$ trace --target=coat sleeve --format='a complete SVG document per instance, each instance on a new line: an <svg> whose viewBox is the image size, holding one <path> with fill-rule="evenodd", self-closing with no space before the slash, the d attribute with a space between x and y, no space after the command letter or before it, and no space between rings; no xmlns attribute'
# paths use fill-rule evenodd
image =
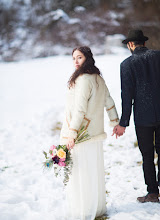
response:
<svg viewBox="0 0 160 220"><path fill-rule="evenodd" d="M75 106L74 111L70 124L69 133L69 137L74 138L74 140L77 136L78 131L81 125L85 115L87 111L88 105L88 101L91 95L91 93L92 87L90 82L88 78L87 78L83 75L77 79L75 87Z"/></svg>
<svg viewBox="0 0 160 220"><path fill-rule="evenodd" d="M121 90L122 108L122 113L120 121L120 125L124 127L129 126L130 117L132 109L132 101L134 97L134 82L133 78L131 74L131 70L128 63L122 63L120 67L121 77Z"/></svg>
<svg viewBox="0 0 160 220"><path fill-rule="evenodd" d="M113 127L117 125L118 123L119 125L119 120L117 111L115 105L115 104L111 96L110 95L109 91L106 85L105 86L105 106L108 116L110 120L110 126Z"/></svg>

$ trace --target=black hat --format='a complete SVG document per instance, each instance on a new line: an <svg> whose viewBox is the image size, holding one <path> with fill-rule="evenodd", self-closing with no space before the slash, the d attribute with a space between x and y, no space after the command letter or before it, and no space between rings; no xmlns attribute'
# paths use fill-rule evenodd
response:
<svg viewBox="0 0 160 220"><path fill-rule="evenodd" d="M149 38L143 35L143 34L142 30L130 30L128 33L128 37L124 40L121 42L124 44L126 44L130 41L147 41Z"/></svg>

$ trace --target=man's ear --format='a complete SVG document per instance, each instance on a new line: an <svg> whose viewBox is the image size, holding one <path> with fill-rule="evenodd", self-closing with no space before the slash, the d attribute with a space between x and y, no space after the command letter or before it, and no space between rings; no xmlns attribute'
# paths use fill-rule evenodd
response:
<svg viewBox="0 0 160 220"><path fill-rule="evenodd" d="M127 45L131 48L135 45L134 44L132 41L129 41Z"/></svg>
<svg viewBox="0 0 160 220"><path fill-rule="evenodd" d="M128 49L130 49L131 46L129 41L127 44Z"/></svg>
<svg viewBox="0 0 160 220"><path fill-rule="evenodd" d="M134 43L131 41L132 42L128 42L130 43L130 47L133 48L134 47Z"/></svg>

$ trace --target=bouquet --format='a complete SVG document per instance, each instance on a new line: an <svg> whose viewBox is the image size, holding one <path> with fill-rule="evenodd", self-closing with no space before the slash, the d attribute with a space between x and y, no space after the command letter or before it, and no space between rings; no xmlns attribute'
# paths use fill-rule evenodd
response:
<svg viewBox="0 0 160 220"><path fill-rule="evenodd" d="M49 156L44 150L43 153L44 155L46 160L47 161L43 162L43 167L48 170L54 167L54 172L56 177L60 175L61 175L61 171L63 168L64 172L64 178L63 182L65 186L69 180L69 175L71 174L73 163L71 155L71 150L68 149L66 145L57 145L59 146L52 145L50 148L49 152ZM87 134L87 130L84 129L84 125L79 131L76 139L75 140L75 144L77 144L85 141L89 139L90 139L88 133Z"/></svg>

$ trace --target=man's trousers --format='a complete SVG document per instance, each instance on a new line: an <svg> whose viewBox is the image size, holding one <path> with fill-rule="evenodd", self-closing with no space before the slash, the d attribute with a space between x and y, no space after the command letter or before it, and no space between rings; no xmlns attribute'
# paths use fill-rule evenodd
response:
<svg viewBox="0 0 160 220"><path fill-rule="evenodd" d="M139 148L141 152L143 160L143 168L145 183L147 186L147 191L150 193L159 193L158 186L158 181L160 184L160 125L156 126L152 126L148 127L136 126L136 132ZM158 155L158 174L156 177L156 171L154 162L154 158L155 148ZM154 142L155 139L155 144Z"/></svg>

